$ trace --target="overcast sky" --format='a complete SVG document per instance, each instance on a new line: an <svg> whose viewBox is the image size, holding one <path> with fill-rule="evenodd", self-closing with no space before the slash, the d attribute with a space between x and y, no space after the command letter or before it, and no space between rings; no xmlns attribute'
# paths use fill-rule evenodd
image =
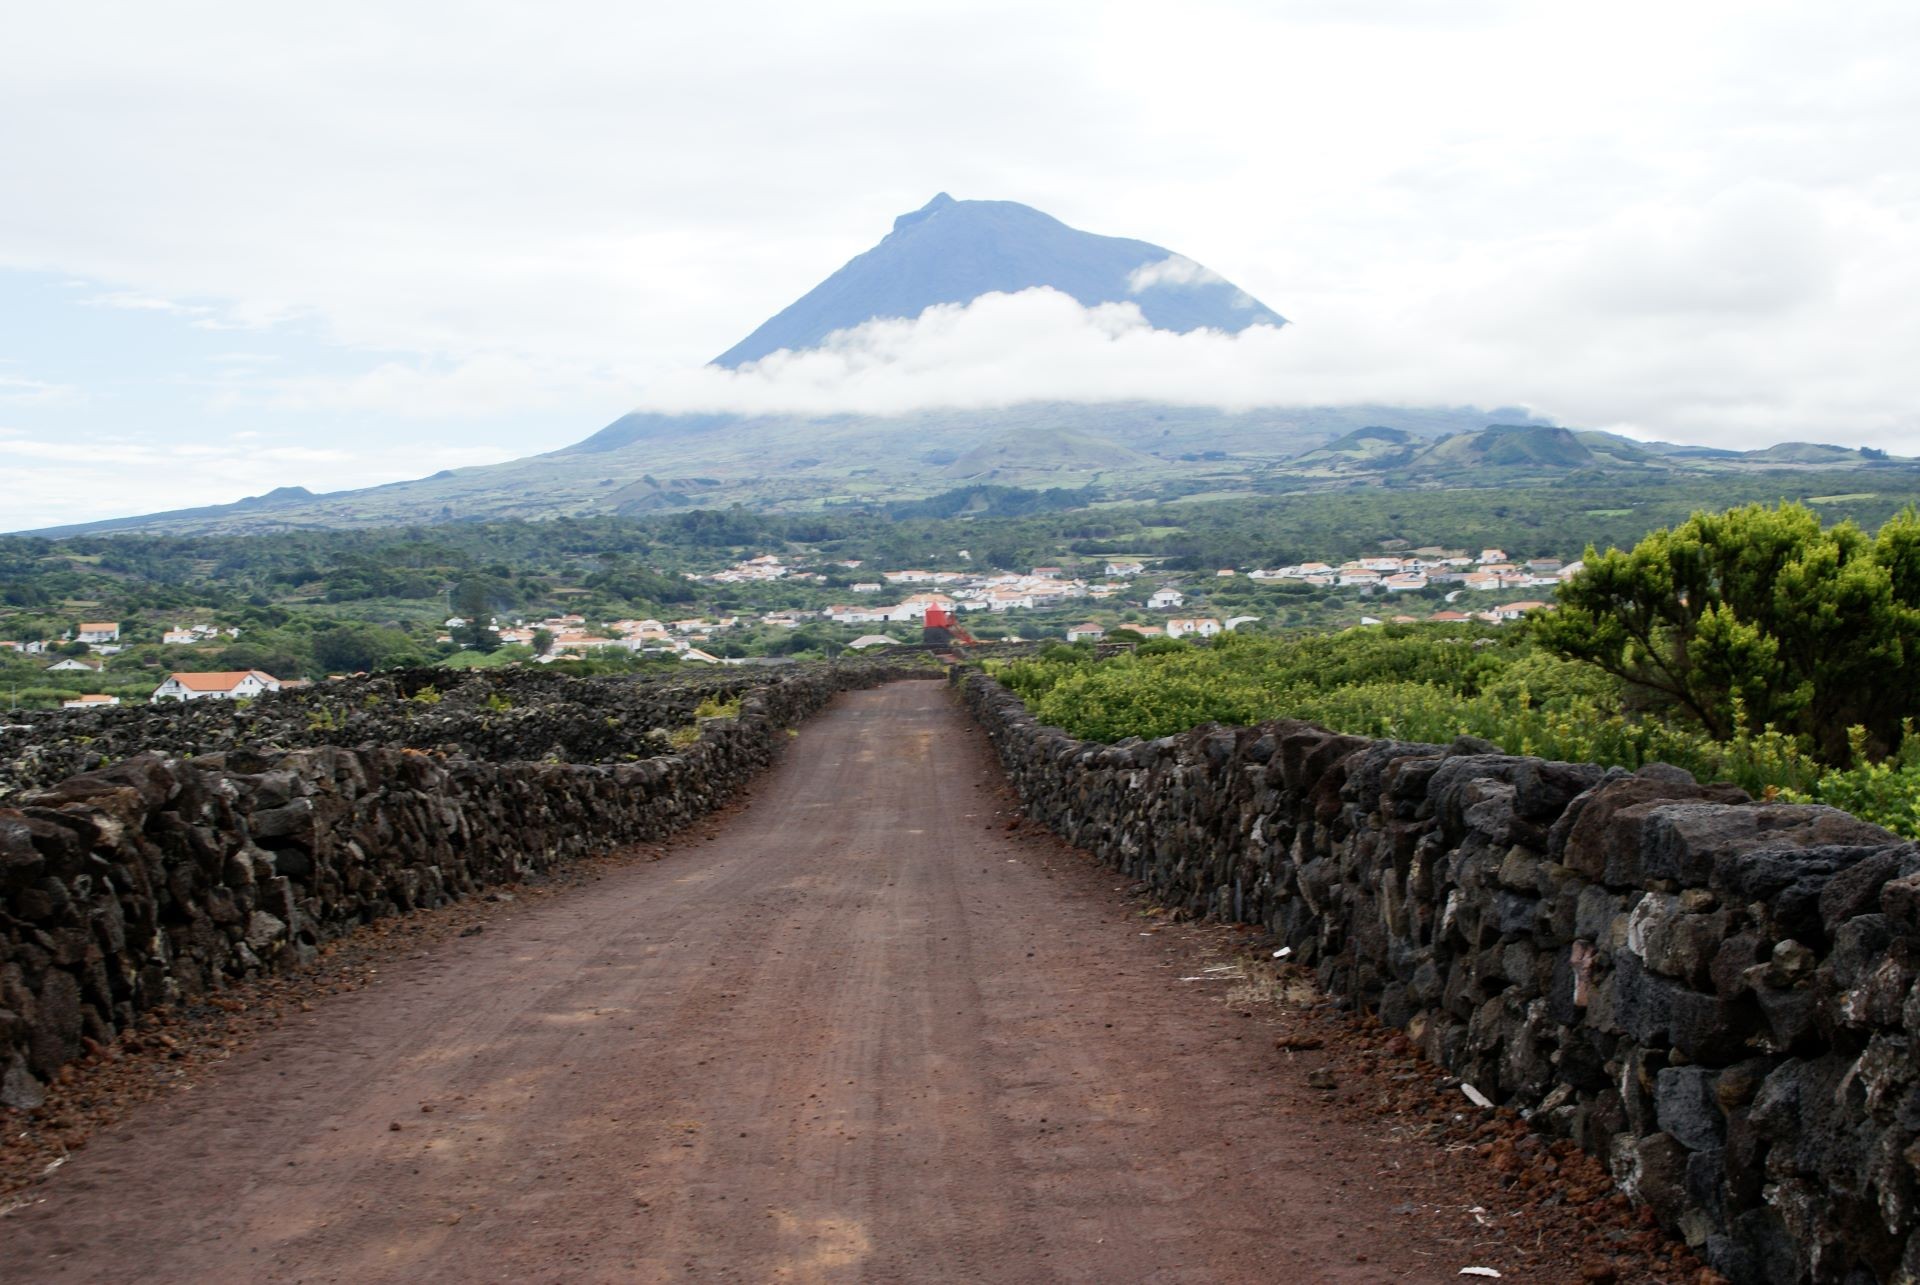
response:
<svg viewBox="0 0 1920 1285"><path fill-rule="evenodd" d="M864 408L1046 396L1162 396L1184 401L1524 405L1564 423L1738 447L1801 438L1920 451L1920 5L1905 3L1625 3L1583 7L1483 0L1319 0L1290 4L854 4L623 5L66 3L11 11L0 61L0 530L234 499L284 484L334 490L557 448L637 405ZM1086 311L1054 295L1002 298L849 337L832 352L729 378L698 369L938 192L1027 202L1079 228L1162 243L1231 279L1295 322L1284 331L1173 339L1144 331L1126 308Z"/></svg>

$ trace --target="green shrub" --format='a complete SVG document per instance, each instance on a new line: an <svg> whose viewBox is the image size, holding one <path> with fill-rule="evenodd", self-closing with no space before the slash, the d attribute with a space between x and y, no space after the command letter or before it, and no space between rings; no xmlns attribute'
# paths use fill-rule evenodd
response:
<svg viewBox="0 0 1920 1285"><path fill-rule="evenodd" d="M1223 636L1208 646L1145 647L1099 662L1046 655L988 666L1043 721L1081 737L1105 741L1175 734L1205 722L1245 725L1276 718L1297 718L1347 733L1443 744L1465 734L1491 741L1511 753L1637 769L1655 761L1680 766L1704 781L1731 781L1757 795L1828 802L1910 836L1920 837L1920 744L1885 764L1867 762L1865 733L1857 733L1854 766L1844 771L1823 768L1807 740L1767 727L1751 732L1741 716L1727 739L1716 739L1697 723L1626 707L1624 684L1590 666L1561 658L1534 644L1525 631L1453 626L1410 626L1291 637Z"/></svg>

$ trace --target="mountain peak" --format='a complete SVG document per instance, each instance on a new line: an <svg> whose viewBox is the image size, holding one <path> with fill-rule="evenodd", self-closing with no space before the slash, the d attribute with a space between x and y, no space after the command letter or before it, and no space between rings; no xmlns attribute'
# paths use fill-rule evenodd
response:
<svg viewBox="0 0 1920 1285"><path fill-rule="evenodd" d="M783 349L802 350L819 346L831 334L879 318L915 318L932 305L968 303L984 294L1047 287L1072 297L1085 306L1119 302L1134 303L1154 328L1182 333L1203 328L1235 333L1257 324L1284 326L1284 319L1239 287L1188 258L1148 242L1088 233L1071 227L1037 209L1013 201L957 200L943 190L919 209L895 218L891 232L715 360L715 366L736 367Z"/></svg>
<svg viewBox="0 0 1920 1285"><path fill-rule="evenodd" d="M926 205L915 211L898 216L893 223L893 231L897 233L908 227L921 222L943 209L953 206L958 203L947 193L943 191L936 194Z"/></svg>

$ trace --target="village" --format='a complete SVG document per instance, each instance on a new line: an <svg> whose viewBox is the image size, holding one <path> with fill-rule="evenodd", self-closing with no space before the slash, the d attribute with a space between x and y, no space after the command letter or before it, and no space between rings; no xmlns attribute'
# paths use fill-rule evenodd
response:
<svg viewBox="0 0 1920 1285"><path fill-rule="evenodd" d="M1174 615L1209 598L1209 589L1243 576L1255 585L1282 582L1327 589L1352 589L1362 599L1438 590L1446 606L1426 614L1362 615L1357 623L1506 623L1551 606L1551 591L1583 568L1581 562L1549 558L1513 561L1501 549L1487 548L1477 554L1428 546L1401 556L1387 555L1330 563L1316 561L1243 571L1227 567L1197 578L1162 571L1138 560L1106 561L1098 574L1071 575L1060 566L1035 566L1027 572L905 569L884 571L848 585L847 593L874 600L833 603L818 611L784 610L759 616L762 625L793 628L815 619L851 626L917 625L931 608L960 613L1038 613L1087 604L1094 615L1113 614L1100 608L1128 607L1168 613L1162 623L1087 620L1064 627L1066 641L1097 640L1120 627L1143 637L1209 637L1260 622L1260 615ZM825 579L818 569L789 568L775 555L762 555L700 579L730 585L793 578ZM740 626L742 617L674 623L692 633ZM1482 607L1473 604L1479 596L1532 589L1542 596L1517 598ZM881 632L856 638L849 646L866 647L910 641ZM853 560L835 566L856 570L864 564ZM660 631L659 622L638 622Z"/></svg>
<svg viewBox="0 0 1920 1285"><path fill-rule="evenodd" d="M972 629L984 638L1013 641L1063 637L1068 643L1120 638L1198 638L1282 624L1260 609L1263 589L1298 594L1315 590L1327 602L1346 603L1344 624L1506 623L1551 606L1552 591L1582 565L1553 558L1513 560L1497 547L1471 552L1430 546L1399 554L1197 573L1133 559L1096 560L1072 567L871 570L858 558L816 565L761 553L711 572L683 574L711 599L740 606L668 619L571 611L530 618L502 614L481 624L456 616L445 618L432 640L442 654L510 649L501 656L539 664L621 655L702 665L767 664L790 652L778 641L783 633L827 650L860 651L919 643L927 614L980 617ZM0 655L47 658L43 671L68 683L99 674L125 647L120 622L81 621L57 639L0 640ZM173 669L143 698L155 702L245 698L303 683L257 669ZM208 655L242 634L236 626L202 623L149 628L167 648L195 648ZM81 711L116 704L132 696L123 686L118 694L79 690L60 704ZM810 605L752 609L756 586L775 586L782 601L803 600Z"/></svg>

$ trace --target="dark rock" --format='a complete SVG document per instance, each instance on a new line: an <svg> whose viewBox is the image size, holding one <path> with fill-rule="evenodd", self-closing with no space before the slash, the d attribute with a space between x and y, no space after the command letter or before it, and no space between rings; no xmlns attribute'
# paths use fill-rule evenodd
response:
<svg viewBox="0 0 1920 1285"><path fill-rule="evenodd" d="M1723 1139L1725 1122L1716 1097L1716 1075L1709 1069L1697 1066L1670 1067L1658 1072L1655 1091L1656 1117L1659 1128L1692 1150L1701 1151L1719 1148Z"/></svg>
<svg viewBox="0 0 1920 1285"><path fill-rule="evenodd" d="M39 1107L45 1100L45 1086L30 1072L25 1058L15 1052L6 1060L4 1074L0 1074L0 1106L25 1111Z"/></svg>

